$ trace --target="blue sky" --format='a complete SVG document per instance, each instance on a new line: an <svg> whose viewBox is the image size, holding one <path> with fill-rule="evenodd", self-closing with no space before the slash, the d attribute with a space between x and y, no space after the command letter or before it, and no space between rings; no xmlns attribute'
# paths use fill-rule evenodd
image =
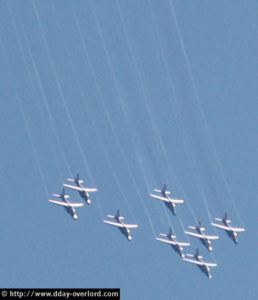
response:
<svg viewBox="0 0 258 300"><path fill-rule="evenodd" d="M257 3L253 1L128 1L0 1L0 55L1 143L0 194L2 201L1 230L1 287L56 287L121 288L121 299L206 299L253 299L257 291L257 201L257 109L258 36ZM99 191L92 195L92 205L78 209L78 221L74 221L62 208L49 204L48 199L52 193L59 193L67 176L75 176L79 171L87 186L97 187ZM206 260L217 262L218 267L211 270L213 277L210 281L194 266L180 261L180 257L168 246L154 241L159 232L168 232L169 225L173 227L179 239L191 241L191 246L184 252L193 252L198 247ZM106 214L114 213L119 208L126 221L139 223L139 228L133 231L133 240L129 243L120 232L102 223ZM220 217L226 210L234 225L246 227L246 232L239 235L239 243L236 247L225 233L214 229L208 223L215 217ZM219 234L220 239L213 243L214 251L212 255L196 240L186 237L183 232L190 225L194 225L200 219L209 234ZM185 199L185 203L177 207L178 215L174 216L158 201L147 195L166 182L174 196ZM81 200L76 192L68 191L73 201Z"/></svg>

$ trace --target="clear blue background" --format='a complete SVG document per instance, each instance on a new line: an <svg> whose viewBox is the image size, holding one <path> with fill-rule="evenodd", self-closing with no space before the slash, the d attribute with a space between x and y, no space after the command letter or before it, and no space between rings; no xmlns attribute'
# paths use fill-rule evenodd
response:
<svg viewBox="0 0 258 300"><path fill-rule="evenodd" d="M1 287L60 287L121 288L121 299L256 299L257 291L257 145L258 5L256 1L172 1L66 1L0 1L0 108L1 148L0 188L1 208ZM78 209L78 221L74 221L62 208L48 203L51 194L60 192L66 177L75 176L79 171L87 186L99 188L98 193L92 194L92 205ZM154 240L158 233L167 231L171 224L180 240L189 240L192 246L184 252L193 252L198 246L205 260L218 262L218 267L211 270L213 277L210 281L196 266L182 262L172 248ZM174 196L185 199L185 203L177 207L178 214L175 218L160 202L147 196L153 189L160 187L165 181ZM202 220L208 234L220 234L220 239L213 242L214 251L212 255L196 240L185 236L182 230ZM102 223L106 214L115 213L118 207L127 222L138 222L139 228L133 231L133 240L129 243L119 231ZM226 210L234 225L246 227L246 232L239 234L239 245L234 245L224 232L212 228L208 223L215 217L221 217ZM76 192L69 191L72 201L82 200Z"/></svg>

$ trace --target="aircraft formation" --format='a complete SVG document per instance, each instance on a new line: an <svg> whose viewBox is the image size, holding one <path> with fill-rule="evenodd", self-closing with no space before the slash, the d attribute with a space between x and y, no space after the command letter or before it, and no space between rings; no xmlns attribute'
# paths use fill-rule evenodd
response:
<svg viewBox="0 0 258 300"><path fill-rule="evenodd" d="M59 200L49 199L49 202L58 205L63 206L68 213L72 216L74 220L78 219L75 208L84 206L84 202L69 202L70 195L66 194L65 188L77 191L83 200L89 205L91 204L90 195L91 192L97 192L97 188L89 188L82 185L83 181L80 179L79 174L74 178L67 178L67 181L75 183L75 185L66 183L63 183L62 193L58 194L54 193L53 196L59 198ZM203 256L200 255L199 248L196 249L195 253L185 255L183 251L183 247L190 246L190 242L178 241L173 231L170 227L168 233L160 233L156 240L167 244L171 245L174 251L178 253L183 261L197 265L202 272L209 278L212 278L210 271L210 267L214 267L218 264L211 262L207 262L203 260ZM118 228L123 235L130 241L132 240L131 229L137 228L138 224L124 223L124 217L120 215L120 210L118 209L115 215L107 214L108 220L103 220L104 223ZM194 231L184 231L185 234L199 239L209 252L212 252L213 248L211 244L211 240L215 240L220 237L216 235L211 235L204 233L205 229L199 220L198 225L191 225L187 226ZM172 214L176 216L176 204L180 204L184 202L184 200L170 197L171 192L167 190L167 186L165 183L162 189L154 189L155 194L150 194L150 197L163 201ZM221 223L211 222L211 225L220 229L223 229L233 241L236 245L238 243L237 238L237 233L245 231L244 228L231 226L231 220L228 219L227 212L222 218L214 218L214 220Z"/></svg>

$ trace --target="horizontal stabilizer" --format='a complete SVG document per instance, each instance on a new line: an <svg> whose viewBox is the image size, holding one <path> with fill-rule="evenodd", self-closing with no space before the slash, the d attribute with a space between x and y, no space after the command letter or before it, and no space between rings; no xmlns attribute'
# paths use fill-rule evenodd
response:
<svg viewBox="0 0 258 300"><path fill-rule="evenodd" d="M168 237L168 234L162 233L159 234L159 235L164 237Z"/></svg>
<svg viewBox="0 0 258 300"><path fill-rule="evenodd" d="M115 219L115 216L113 215L107 215L107 217Z"/></svg>
<svg viewBox="0 0 258 300"><path fill-rule="evenodd" d="M194 257L194 255L192 254L188 254L187 252L186 256L190 257Z"/></svg>
<svg viewBox="0 0 258 300"><path fill-rule="evenodd" d="M221 221L222 223L223 219L219 218L215 218L216 221Z"/></svg>
<svg viewBox="0 0 258 300"><path fill-rule="evenodd" d="M71 182L75 182L76 181L81 184L84 182L82 179L76 180L72 178L67 178L67 181Z"/></svg>
<svg viewBox="0 0 258 300"><path fill-rule="evenodd" d="M191 229L196 229L198 227L194 226L187 226Z"/></svg>
<svg viewBox="0 0 258 300"><path fill-rule="evenodd" d="M107 215L107 217L115 219L117 218L117 216L111 215ZM119 216L119 220L123 220L125 218L123 216Z"/></svg>
<svg viewBox="0 0 258 300"><path fill-rule="evenodd" d="M154 189L154 191L158 193L162 193L162 190L158 189ZM165 191L166 196L167 195L171 194L171 192L169 191Z"/></svg>

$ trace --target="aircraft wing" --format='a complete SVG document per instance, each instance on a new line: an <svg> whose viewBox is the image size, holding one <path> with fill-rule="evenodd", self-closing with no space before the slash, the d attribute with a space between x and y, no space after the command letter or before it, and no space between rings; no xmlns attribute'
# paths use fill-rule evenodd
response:
<svg viewBox="0 0 258 300"><path fill-rule="evenodd" d="M69 202L69 203L61 201L49 199L49 202L59 205L67 207L82 207L84 204L81 202Z"/></svg>
<svg viewBox="0 0 258 300"><path fill-rule="evenodd" d="M122 227L120 228L125 227L120 223L107 220L103 220L103 222L117 227Z"/></svg>
<svg viewBox="0 0 258 300"><path fill-rule="evenodd" d="M185 201L181 199L169 198L168 198L170 202L172 202L178 204L182 203Z"/></svg>
<svg viewBox="0 0 258 300"><path fill-rule="evenodd" d="M232 230L236 232L242 232L246 230L243 228L235 227L231 227Z"/></svg>
<svg viewBox="0 0 258 300"><path fill-rule="evenodd" d="M136 228L139 226L136 224L123 224L124 227L129 228Z"/></svg>
<svg viewBox="0 0 258 300"><path fill-rule="evenodd" d="M168 198L161 196L153 194L150 194L150 196L157 199L162 201L169 202Z"/></svg>
<svg viewBox="0 0 258 300"><path fill-rule="evenodd" d="M90 192L94 192L98 191L97 188L85 188L87 187L83 188L85 191Z"/></svg>
<svg viewBox="0 0 258 300"><path fill-rule="evenodd" d="M202 262L194 259L184 258L183 259L183 260L188 262L196 264L201 266L205 266L203 265L210 267L214 267L218 265L216 263Z"/></svg>
<svg viewBox="0 0 258 300"><path fill-rule="evenodd" d="M207 239L212 240L219 239L219 236L211 235L205 235L205 236Z"/></svg>
<svg viewBox="0 0 258 300"><path fill-rule="evenodd" d="M81 202L76 202L78 203L74 202L69 202L69 206L72 207L81 207L85 205Z"/></svg>
<svg viewBox="0 0 258 300"><path fill-rule="evenodd" d="M243 228L233 227L229 227L221 224L211 223L211 225L212 225L219 228L229 231L241 232L246 230Z"/></svg>
<svg viewBox="0 0 258 300"><path fill-rule="evenodd" d="M215 263L206 262L202 262L204 266L205 265L209 267L214 267L218 265Z"/></svg>
<svg viewBox="0 0 258 300"><path fill-rule="evenodd" d="M185 201L180 199L176 199L168 198L163 196L152 194L150 194L150 196L159 200L170 203L170 202L177 203L182 203Z"/></svg>
<svg viewBox="0 0 258 300"><path fill-rule="evenodd" d="M184 242L179 242L165 239L161 238L158 238L157 236L156 240L169 244L174 245L186 246L190 246L190 243Z"/></svg>
<svg viewBox="0 0 258 300"><path fill-rule="evenodd" d="M94 192L98 191L97 190L96 188L88 188L80 187L64 183L63 186L65 187L79 191Z"/></svg>
<svg viewBox="0 0 258 300"><path fill-rule="evenodd" d="M157 236L156 240L169 244L173 245L177 245L177 243L171 240L164 239L162 238L158 238Z"/></svg>
<svg viewBox="0 0 258 300"><path fill-rule="evenodd" d="M205 239L206 237L204 235L197 233L186 231L185 232L185 233L191 236L197 237L201 239Z"/></svg>
<svg viewBox="0 0 258 300"><path fill-rule="evenodd" d="M178 245L183 246L190 246L190 243L186 242L177 242Z"/></svg>
<svg viewBox="0 0 258 300"><path fill-rule="evenodd" d="M83 191L83 189L77 186L72 185L64 183L63 186L65 187L79 191Z"/></svg>
<svg viewBox="0 0 258 300"><path fill-rule="evenodd" d="M68 203L61 201L49 199L49 202L59 205L68 207L70 205Z"/></svg>

